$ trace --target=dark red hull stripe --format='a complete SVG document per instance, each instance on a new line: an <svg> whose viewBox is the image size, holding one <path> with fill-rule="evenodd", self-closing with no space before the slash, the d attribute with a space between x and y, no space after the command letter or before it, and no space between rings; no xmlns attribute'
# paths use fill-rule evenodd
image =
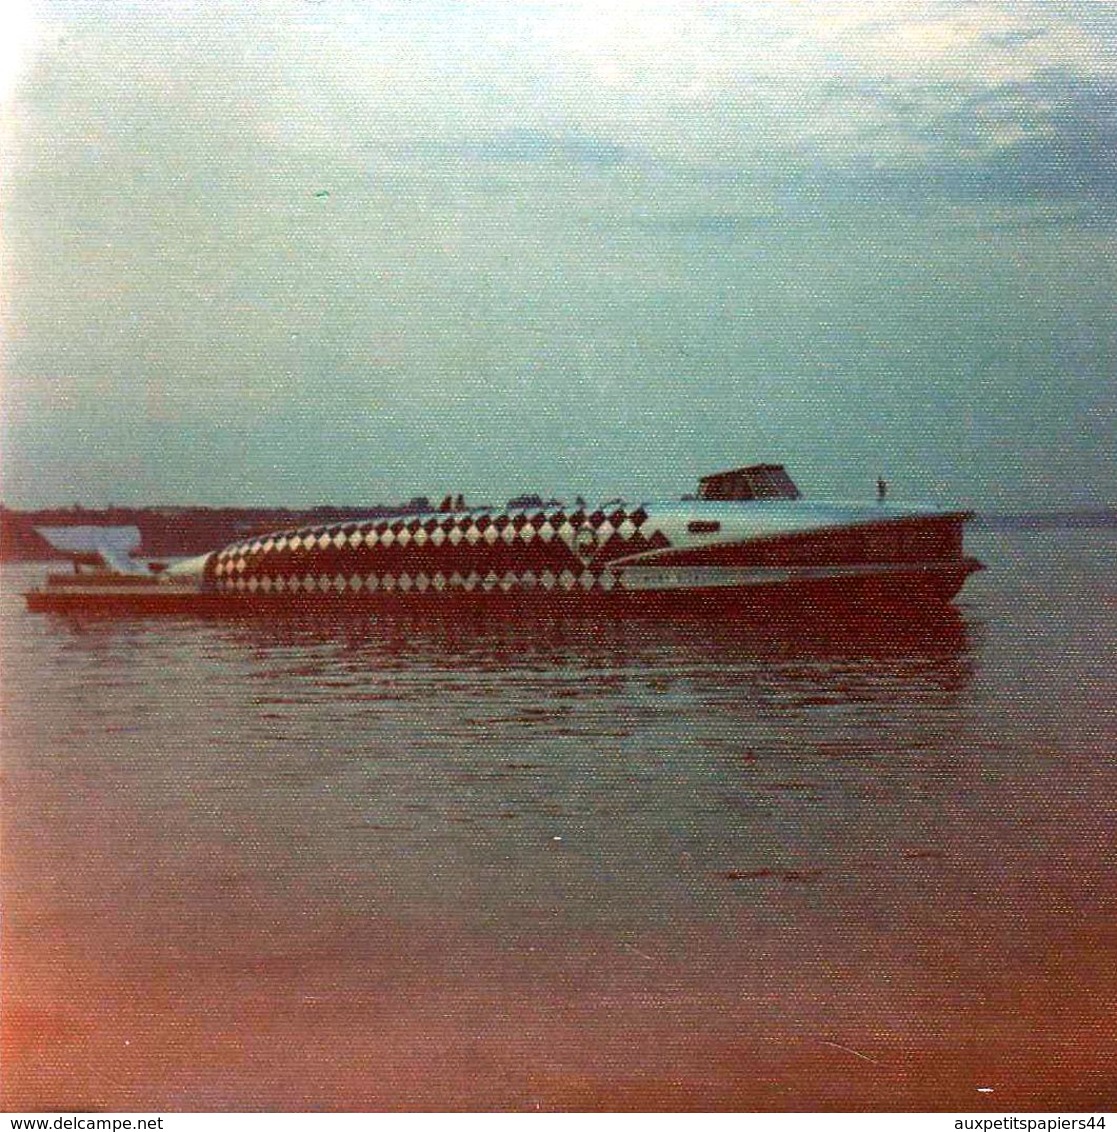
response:
<svg viewBox="0 0 1117 1132"><path fill-rule="evenodd" d="M969 559L954 564L827 577L806 577L781 584L695 588L633 589L573 586L569 589L479 587L438 590L416 586L369 589L304 588L280 593L260 590L198 592L172 585L137 590L105 588L42 590L27 594L28 607L33 611L77 615L129 615L174 614L210 616L284 616L288 615L343 616L363 612L406 612L443 617L478 612L506 615L579 612L612 616L678 612L703 613L760 610L778 606L804 614L825 610L856 614L903 606L929 608L950 602L977 564Z"/></svg>
<svg viewBox="0 0 1117 1132"><path fill-rule="evenodd" d="M615 567L618 563L664 566L781 567L836 566L873 563L912 563L963 557L963 518L930 516L909 519L772 536L733 543L717 543L700 547L672 549L639 558L632 556L610 559Z"/></svg>

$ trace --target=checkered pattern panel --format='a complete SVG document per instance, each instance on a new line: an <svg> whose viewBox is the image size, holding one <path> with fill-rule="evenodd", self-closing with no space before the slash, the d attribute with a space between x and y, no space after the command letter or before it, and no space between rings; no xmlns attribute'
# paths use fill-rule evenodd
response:
<svg viewBox="0 0 1117 1132"><path fill-rule="evenodd" d="M563 591L610 589L619 584L618 575L607 568L611 560L670 545L660 532L645 536L646 511L641 507L632 511L534 510L421 515L284 531L247 539L224 548L208 564L212 584L221 591L253 594L393 592L445 592L457 589L503 592L535 589Z"/></svg>
<svg viewBox="0 0 1117 1132"><path fill-rule="evenodd" d="M242 576L216 578L214 586L220 592L277 595L298 593L323 595L411 593L494 592L591 592L606 593L625 586L623 569L614 570L566 569L557 574L547 569L538 574L532 571L482 574L476 570L412 574L408 572L342 576L306 574L250 576L247 580Z"/></svg>

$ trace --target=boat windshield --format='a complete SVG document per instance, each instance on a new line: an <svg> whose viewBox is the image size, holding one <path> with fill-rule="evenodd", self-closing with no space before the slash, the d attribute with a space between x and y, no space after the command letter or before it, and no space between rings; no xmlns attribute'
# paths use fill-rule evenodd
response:
<svg viewBox="0 0 1117 1132"><path fill-rule="evenodd" d="M793 500L801 498L801 493L782 465L764 465L751 466L710 475L700 479L699 498L707 500L755 500L774 499Z"/></svg>

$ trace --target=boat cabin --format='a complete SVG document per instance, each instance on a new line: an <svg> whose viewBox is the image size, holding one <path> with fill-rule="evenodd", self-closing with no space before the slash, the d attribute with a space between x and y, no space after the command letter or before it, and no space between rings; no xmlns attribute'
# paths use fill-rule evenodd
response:
<svg viewBox="0 0 1117 1132"><path fill-rule="evenodd" d="M715 473L699 479L699 499L726 501L770 500L796 500L801 498L801 493L782 465L759 464Z"/></svg>

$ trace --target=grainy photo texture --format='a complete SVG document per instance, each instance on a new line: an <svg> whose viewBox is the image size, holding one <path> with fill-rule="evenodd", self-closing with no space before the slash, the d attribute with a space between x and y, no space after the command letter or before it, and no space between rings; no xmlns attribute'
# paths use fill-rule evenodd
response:
<svg viewBox="0 0 1117 1132"><path fill-rule="evenodd" d="M1117 6L1109 0L738 0L15 0L1 15L3 348L0 382L0 741L2 745L2 1106L13 1112L488 1111L1091 1112L1117 1105L1114 814L1117 807L1117 399Z"/></svg>

